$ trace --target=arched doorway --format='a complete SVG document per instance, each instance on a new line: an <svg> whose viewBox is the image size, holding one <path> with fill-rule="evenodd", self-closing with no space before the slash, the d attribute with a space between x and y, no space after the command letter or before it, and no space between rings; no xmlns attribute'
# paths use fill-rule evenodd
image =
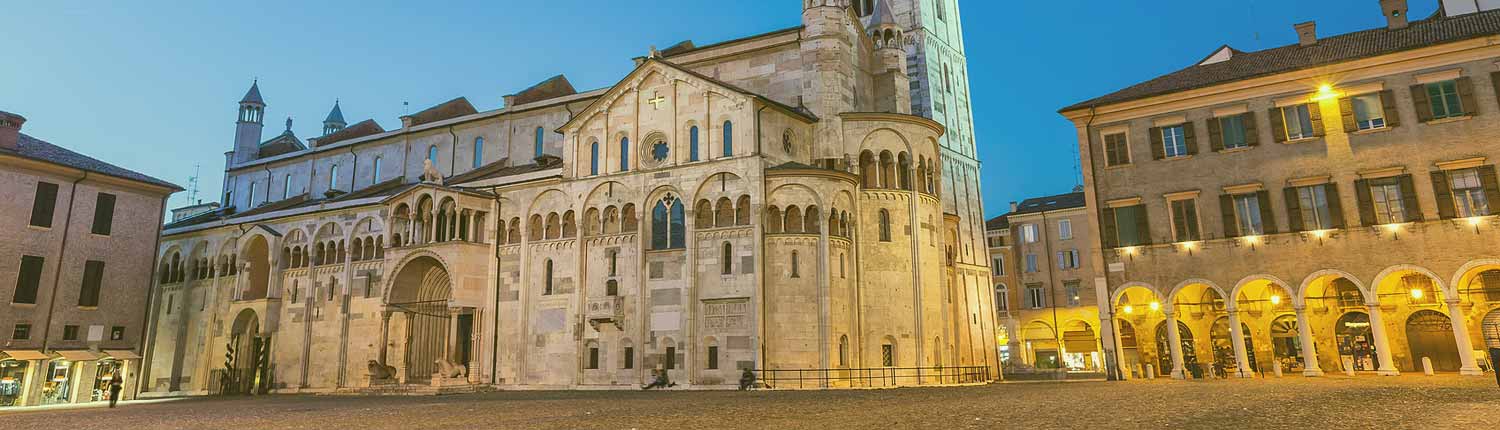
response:
<svg viewBox="0 0 1500 430"><path fill-rule="evenodd" d="M225 371L219 378L219 394L250 394L264 391L256 388L269 386L269 378L270 341L269 336L263 336L259 330L259 318L254 310L244 309L236 317L232 325L223 364Z"/></svg>
<svg viewBox="0 0 1500 430"><path fill-rule="evenodd" d="M1270 326L1270 337L1272 342L1275 364L1285 372L1298 372L1304 370L1305 362L1302 358L1302 351L1296 315L1281 315L1273 320Z"/></svg>
<svg viewBox="0 0 1500 430"><path fill-rule="evenodd" d="M1447 315L1433 310L1420 310L1413 313L1406 322L1406 334L1415 369L1420 370L1423 356L1431 359L1434 370L1441 371L1458 371L1461 366L1451 321Z"/></svg>
<svg viewBox="0 0 1500 430"><path fill-rule="evenodd" d="M1056 335L1052 327L1042 321L1032 321L1023 330L1023 338L1024 346L1033 366L1038 369L1056 369L1061 367L1062 363Z"/></svg>
<svg viewBox="0 0 1500 430"><path fill-rule="evenodd" d="M1069 370L1099 370L1098 349L1099 351L1097 339L1091 326L1084 321L1074 321L1064 326L1063 337L1064 363Z"/></svg>
<svg viewBox="0 0 1500 430"><path fill-rule="evenodd" d="M1196 343L1193 333L1187 325L1180 321L1175 321L1178 327L1184 371L1192 371L1199 363L1196 352ZM1172 361L1169 348L1170 346L1169 335L1167 331L1166 321L1162 321L1156 327L1156 338L1158 357L1158 374L1166 374L1173 371Z"/></svg>
<svg viewBox="0 0 1500 430"><path fill-rule="evenodd" d="M1375 345L1371 329L1369 315L1363 312L1347 312L1340 317L1335 324L1334 329L1341 361L1346 360L1351 360L1353 370L1360 371L1375 371L1378 367Z"/></svg>
<svg viewBox="0 0 1500 430"><path fill-rule="evenodd" d="M1213 324L1210 334L1215 362L1224 369L1233 369L1237 367L1232 341L1231 332L1227 317L1219 317ZM1252 372L1258 372L1258 365L1256 360L1253 339L1249 326L1241 322L1241 332L1249 366Z"/></svg>
<svg viewBox="0 0 1500 430"><path fill-rule="evenodd" d="M265 237L259 235L255 235L250 237L242 254L244 262L248 263L247 281L241 294L241 300L257 300L266 298L269 290L270 273L270 262L269 245Z"/></svg>
<svg viewBox="0 0 1500 430"><path fill-rule="evenodd" d="M467 354L459 358L457 352L471 350L468 335L461 338L453 337L458 342L450 342L450 333L470 331L472 327L453 327L453 316L449 306L451 295L451 280L448 272L442 264L432 257L423 256L412 259L402 266L394 279L388 299L387 310L395 318L399 318L401 346L401 358L405 368L405 380L409 382L429 381L440 368L437 362L442 359L458 365L468 366ZM380 355L383 360L388 359L384 352ZM389 345L388 339L381 345ZM382 332L388 334L389 328Z"/></svg>

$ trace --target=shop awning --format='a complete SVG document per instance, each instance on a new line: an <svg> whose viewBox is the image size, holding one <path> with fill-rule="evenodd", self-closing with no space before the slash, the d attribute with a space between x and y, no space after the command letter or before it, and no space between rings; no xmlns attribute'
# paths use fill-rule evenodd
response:
<svg viewBox="0 0 1500 430"><path fill-rule="evenodd" d="M112 358L122 360L132 360L141 359L141 357L132 350L104 350L105 354Z"/></svg>
<svg viewBox="0 0 1500 430"><path fill-rule="evenodd" d="M96 360L101 357L92 351L84 350L59 350L55 352L62 358L69 361L91 361Z"/></svg>
<svg viewBox="0 0 1500 430"><path fill-rule="evenodd" d="M38 351L32 350L3 350L4 355L11 359L20 360L46 360L50 358L49 356Z"/></svg>

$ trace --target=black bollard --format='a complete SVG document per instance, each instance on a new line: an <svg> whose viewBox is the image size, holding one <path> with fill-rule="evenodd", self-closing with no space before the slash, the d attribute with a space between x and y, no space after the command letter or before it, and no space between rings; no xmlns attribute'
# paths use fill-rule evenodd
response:
<svg viewBox="0 0 1500 430"><path fill-rule="evenodd" d="M1500 385L1500 347L1493 347L1489 349L1491 364L1491 369L1496 375L1496 379L1497 385Z"/></svg>

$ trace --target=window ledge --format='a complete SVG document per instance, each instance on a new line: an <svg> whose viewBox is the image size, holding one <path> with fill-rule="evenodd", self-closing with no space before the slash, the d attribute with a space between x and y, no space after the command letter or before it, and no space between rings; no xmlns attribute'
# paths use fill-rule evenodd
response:
<svg viewBox="0 0 1500 430"><path fill-rule="evenodd" d="M1289 140L1281 142L1282 144L1289 145L1297 144L1315 141L1322 139L1322 136L1317 136L1313 137L1307 137Z"/></svg>
<svg viewBox="0 0 1500 430"><path fill-rule="evenodd" d="M1103 169L1108 170L1115 170L1122 169L1130 167L1133 163L1125 163L1123 164L1122 164L1107 166Z"/></svg>
<svg viewBox="0 0 1500 430"><path fill-rule="evenodd" d="M98 310L98 306L78 306L77 308L82 311L94 311Z"/></svg>
<svg viewBox="0 0 1500 430"><path fill-rule="evenodd" d="M53 229L51 227L47 227L32 225L28 224L27 227L32 230L38 231L47 232L51 231Z"/></svg>
<svg viewBox="0 0 1500 430"><path fill-rule="evenodd" d="M1255 147L1246 145L1248 146L1243 146L1232 148L1223 149L1216 152L1223 154L1228 154L1232 153L1245 152L1250 150Z"/></svg>
<svg viewBox="0 0 1500 430"><path fill-rule="evenodd" d="M1186 155L1182 155L1178 156L1166 157L1162 158L1161 161L1170 161L1185 160L1192 159L1195 155L1190 154Z"/></svg>
<svg viewBox="0 0 1500 430"><path fill-rule="evenodd" d="M1425 122L1425 124L1430 125L1436 125L1456 122L1465 121L1472 119L1474 117L1471 115L1461 115L1463 116L1458 116L1436 119Z"/></svg>
<svg viewBox="0 0 1500 430"><path fill-rule="evenodd" d="M18 303L12 302L10 305L15 308L30 309L38 307L35 303Z"/></svg>
<svg viewBox="0 0 1500 430"><path fill-rule="evenodd" d="M1388 126L1381 126L1383 127L1373 128L1369 129L1357 130L1349 134L1358 135L1363 135L1374 134L1392 131L1394 127Z"/></svg>

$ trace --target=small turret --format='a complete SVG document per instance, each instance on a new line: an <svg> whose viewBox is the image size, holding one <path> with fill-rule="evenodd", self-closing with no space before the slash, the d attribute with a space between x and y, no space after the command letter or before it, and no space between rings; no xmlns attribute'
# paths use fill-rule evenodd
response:
<svg viewBox="0 0 1500 430"><path fill-rule="evenodd" d="M904 30L896 21L888 0L875 0L874 10L869 20L868 32L874 45L878 66L876 82L877 109L884 112L901 113L910 113L910 79L907 74Z"/></svg>
<svg viewBox="0 0 1500 430"><path fill-rule="evenodd" d="M336 100L335 105L323 123L323 135L326 136L343 129L347 126L347 124L344 118L338 101Z"/></svg>
<svg viewBox="0 0 1500 430"><path fill-rule="evenodd" d="M238 164L253 160L258 157L258 147L262 136L263 126L263 119L266 105L262 97L256 80L239 103L237 126L232 162Z"/></svg>

